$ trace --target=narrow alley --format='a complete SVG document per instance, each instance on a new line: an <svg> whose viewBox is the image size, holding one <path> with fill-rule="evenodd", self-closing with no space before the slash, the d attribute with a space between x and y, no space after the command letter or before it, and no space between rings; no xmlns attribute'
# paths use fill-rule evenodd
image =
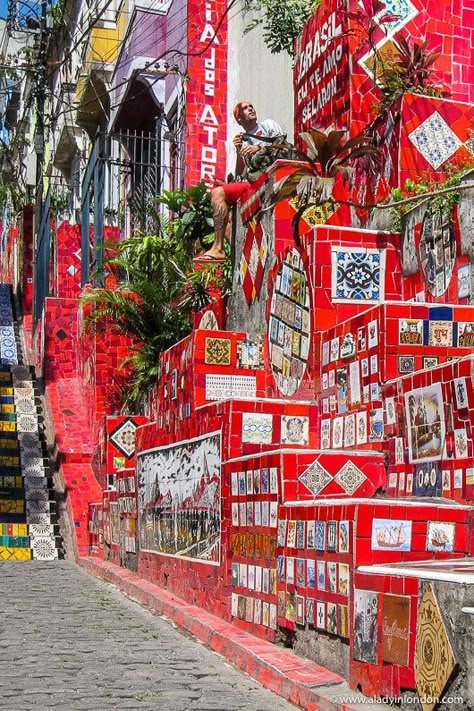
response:
<svg viewBox="0 0 474 711"><path fill-rule="evenodd" d="M101 711L107 709L178 711L222 710L281 711L294 707L231 666L207 648L176 630L165 619L155 616L127 598L112 586L95 579L78 567L66 561L42 562L3 561L1 565L0 592L3 611L0 639L2 652L0 662L0 708L10 711L46 710L60 708L70 711Z"/></svg>

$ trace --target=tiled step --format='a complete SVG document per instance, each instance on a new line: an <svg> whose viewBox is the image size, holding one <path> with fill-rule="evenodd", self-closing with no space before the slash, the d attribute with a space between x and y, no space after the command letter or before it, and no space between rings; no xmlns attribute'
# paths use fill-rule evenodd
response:
<svg viewBox="0 0 474 711"><path fill-rule="evenodd" d="M33 553L31 548L20 548L0 547L0 560L31 560L33 557Z"/></svg>
<svg viewBox="0 0 474 711"><path fill-rule="evenodd" d="M24 516L26 511L25 503L25 499L11 499L2 497L0 500L0 514L20 515Z"/></svg>
<svg viewBox="0 0 474 711"><path fill-rule="evenodd" d="M52 560L62 557L62 540L60 536L50 468L43 434L44 422L34 368L17 364L21 351L16 325L13 320L10 287L0 284L0 560L14 559L19 560Z"/></svg>
<svg viewBox="0 0 474 711"><path fill-rule="evenodd" d="M32 487L24 488L26 487L8 489L0 488L0 501L10 500L41 501L53 501L53 493L45 485L44 487L36 486L37 487Z"/></svg>
<svg viewBox="0 0 474 711"><path fill-rule="evenodd" d="M49 535L45 536L10 536L0 536L0 547L15 548L31 548L35 553L38 548L48 548L52 551L61 549L62 543L60 536Z"/></svg>
<svg viewBox="0 0 474 711"><path fill-rule="evenodd" d="M16 523L0 523L0 535L13 536L31 536L35 537L42 536L59 536L59 527L55 524L38 524Z"/></svg>

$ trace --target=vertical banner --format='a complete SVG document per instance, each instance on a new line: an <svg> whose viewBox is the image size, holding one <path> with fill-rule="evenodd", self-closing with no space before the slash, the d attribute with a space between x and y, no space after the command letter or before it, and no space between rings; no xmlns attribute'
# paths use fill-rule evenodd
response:
<svg viewBox="0 0 474 711"><path fill-rule="evenodd" d="M294 74L295 100L295 135L312 127L324 130L330 127L341 129L348 129L350 121L350 65L348 39L347 0L330 0L321 4L306 25L302 35L297 41Z"/></svg>
<svg viewBox="0 0 474 711"><path fill-rule="evenodd" d="M188 53L188 68L189 80L187 84L186 105L187 138L186 153L186 185L194 185L202 181L211 187L217 181L225 181L226 161L227 58L227 0L188 0Z"/></svg>

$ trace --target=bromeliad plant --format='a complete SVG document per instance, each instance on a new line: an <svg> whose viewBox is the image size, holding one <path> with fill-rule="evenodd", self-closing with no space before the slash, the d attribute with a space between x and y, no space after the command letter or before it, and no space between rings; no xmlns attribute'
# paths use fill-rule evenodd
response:
<svg viewBox="0 0 474 711"><path fill-rule="evenodd" d="M390 105L405 92L425 94L442 97L449 96L449 92L434 81L434 71L433 66L442 52L430 50L428 41L418 43L402 38L394 42L395 54L390 66L384 65L380 73L381 89L384 95L382 107Z"/></svg>
<svg viewBox="0 0 474 711"><path fill-rule="evenodd" d="M332 201L332 193L336 176L341 175L345 184L350 184L356 163L361 159L370 160L375 174L380 156L379 149L374 145L373 138L363 135L346 140L344 131L331 131L327 134L313 127L309 132L301 132L300 137L306 145L306 153L302 153L302 162L279 161L278 167L292 166L293 171L278 182L271 203L275 204L285 198L296 198L298 202L298 209L292 221L293 235L296 245L301 247L299 228L301 217L309 207Z"/></svg>

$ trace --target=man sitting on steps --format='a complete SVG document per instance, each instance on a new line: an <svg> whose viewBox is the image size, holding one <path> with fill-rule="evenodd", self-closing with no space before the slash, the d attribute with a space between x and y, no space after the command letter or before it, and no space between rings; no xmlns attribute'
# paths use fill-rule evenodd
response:
<svg viewBox="0 0 474 711"><path fill-rule="evenodd" d="M270 138L284 135L283 129L271 118L258 123L256 111L250 101L240 101L234 108L233 113L236 121L244 129L245 133L239 133L234 137L233 142L237 152L236 166L235 171L237 176L242 175L248 158L269 143L258 138ZM211 193L215 233L214 243L206 253L194 260L197 262L219 263L225 261L224 241L228 224L230 209L242 196L249 189L251 184L247 181L230 183L215 187Z"/></svg>

